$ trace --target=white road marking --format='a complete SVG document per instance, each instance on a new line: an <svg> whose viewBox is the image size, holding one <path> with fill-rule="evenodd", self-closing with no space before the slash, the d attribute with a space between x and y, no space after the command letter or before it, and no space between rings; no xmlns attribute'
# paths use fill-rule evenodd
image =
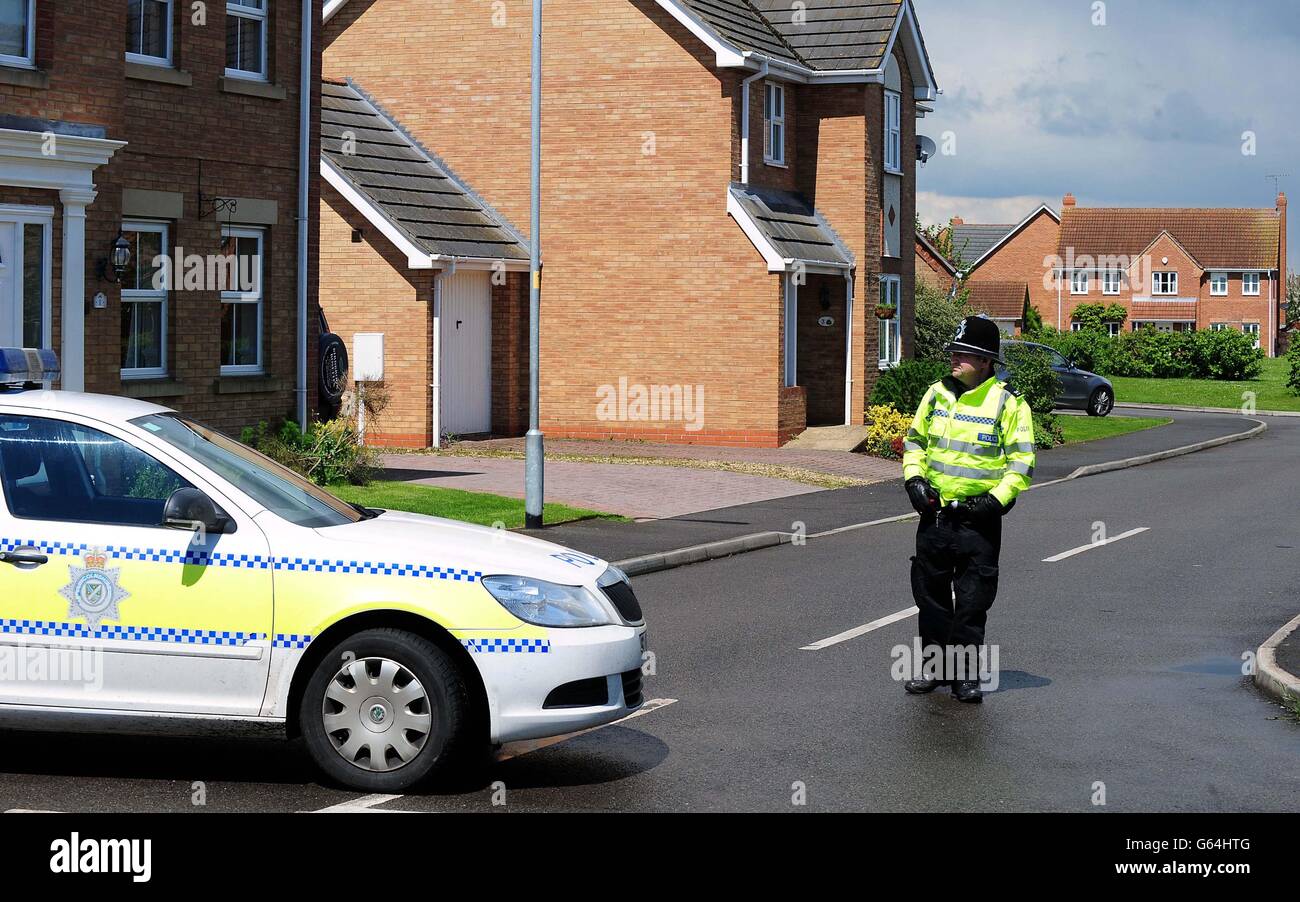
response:
<svg viewBox="0 0 1300 902"><path fill-rule="evenodd" d="M402 795L380 794L373 794L317 810L311 813L406 813L380 810L371 810L376 806L404 797Z"/></svg>
<svg viewBox="0 0 1300 902"><path fill-rule="evenodd" d="M642 707L633 713L611 723L559 736L507 744L496 756L496 762L503 762L568 740L603 728L620 724L677 702L677 699L653 699L645 702Z"/></svg>
<svg viewBox="0 0 1300 902"><path fill-rule="evenodd" d="M65 813L62 812L51 810L14 808L16 809L9 809L4 812L7 814L14 814L21 813L25 814L58 813Z"/></svg>
<svg viewBox="0 0 1300 902"><path fill-rule="evenodd" d="M1083 545L1044 559L1043 562L1056 562L1087 551L1107 545L1149 530L1149 527L1139 527L1109 538L1100 540Z"/></svg>
<svg viewBox="0 0 1300 902"><path fill-rule="evenodd" d="M853 639L875 630L918 614L920 609L913 606L906 609L808 645L802 646L800 650L818 650Z"/></svg>

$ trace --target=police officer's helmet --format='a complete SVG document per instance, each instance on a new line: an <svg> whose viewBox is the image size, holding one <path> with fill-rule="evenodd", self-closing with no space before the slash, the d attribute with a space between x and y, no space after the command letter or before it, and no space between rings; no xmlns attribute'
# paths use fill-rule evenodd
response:
<svg viewBox="0 0 1300 902"><path fill-rule="evenodd" d="M1000 355L1001 332L993 321L982 315L976 315L964 319L959 325L953 340L946 345L945 351L950 353L956 351L977 354L991 359L998 363L1003 363Z"/></svg>

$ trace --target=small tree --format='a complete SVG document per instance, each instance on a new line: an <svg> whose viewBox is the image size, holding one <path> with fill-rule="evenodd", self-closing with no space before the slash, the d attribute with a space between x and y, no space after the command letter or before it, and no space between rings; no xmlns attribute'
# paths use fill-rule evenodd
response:
<svg viewBox="0 0 1300 902"><path fill-rule="evenodd" d="M952 340L962 319L973 314L967 300L969 292L963 288L954 296L919 281L915 291L915 324L914 357L918 360L944 361L949 358L943 347Z"/></svg>
<svg viewBox="0 0 1300 902"><path fill-rule="evenodd" d="M1049 448L1063 441L1062 431L1053 411L1062 389L1060 379L1051 366L1051 360L1046 351L1027 345L1013 346L1005 350L1005 359L1010 375L1009 383L1021 394L1032 411L1035 430L1035 444L1040 447Z"/></svg>
<svg viewBox="0 0 1300 902"><path fill-rule="evenodd" d="M1287 281L1285 314L1288 325L1300 323L1300 273L1293 273L1288 275Z"/></svg>
<svg viewBox="0 0 1300 902"><path fill-rule="evenodd" d="M1039 311L1026 299L1022 313L1023 333L1034 333L1043 329L1043 322Z"/></svg>
<svg viewBox="0 0 1300 902"><path fill-rule="evenodd" d="M1287 384L1288 389L1295 394L1300 395L1300 340L1292 339L1286 354L1286 359L1289 369Z"/></svg>

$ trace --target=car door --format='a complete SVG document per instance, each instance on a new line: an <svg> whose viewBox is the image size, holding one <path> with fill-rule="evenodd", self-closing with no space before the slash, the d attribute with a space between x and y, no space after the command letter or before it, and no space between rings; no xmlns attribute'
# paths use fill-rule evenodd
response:
<svg viewBox="0 0 1300 902"><path fill-rule="evenodd" d="M170 713L257 715L267 681L273 609L272 572L266 538L256 524L185 467L183 460L144 451L117 427L77 417L0 408L0 484L5 495L0 527L0 703ZM233 522L233 532L213 535L160 526L164 502L174 489L189 486L203 490Z"/></svg>
<svg viewBox="0 0 1300 902"><path fill-rule="evenodd" d="M1058 376L1060 381L1062 390L1058 402L1058 406L1075 407L1082 406L1086 389L1086 380L1081 373L1070 364L1063 355L1053 349L1045 348L1049 355L1052 368Z"/></svg>

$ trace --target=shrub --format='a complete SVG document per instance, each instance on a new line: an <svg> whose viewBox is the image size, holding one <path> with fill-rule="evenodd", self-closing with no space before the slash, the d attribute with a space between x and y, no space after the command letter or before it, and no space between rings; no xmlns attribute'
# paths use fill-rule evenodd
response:
<svg viewBox="0 0 1300 902"><path fill-rule="evenodd" d="M1254 347L1254 338L1247 334L1231 328L1217 331L1205 330L1190 333L1193 351L1192 356L1196 377L1220 380L1237 381L1258 379L1262 372L1263 351Z"/></svg>
<svg viewBox="0 0 1300 902"><path fill-rule="evenodd" d="M918 282L915 294L915 323L914 356L917 360L946 362L950 357L944 350L945 345L951 341L961 320L973 313L966 300L968 293L963 290L955 298L923 282Z"/></svg>
<svg viewBox="0 0 1300 902"><path fill-rule="evenodd" d="M276 461L322 486L346 482L361 485L369 481L380 468L378 452L361 444L352 420L343 418L324 423L313 421L306 434L302 433L295 422L287 420L273 433L264 420L256 427L243 430L241 440Z"/></svg>
<svg viewBox="0 0 1300 902"><path fill-rule="evenodd" d="M1025 345L1012 345L1003 350L1009 374L1009 383L1017 389L1035 414L1051 414L1062 389L1058 375L1051 367L1049 355L1040 349Z"/></svg>
<svg viewBox="0 0 1300 902"><path fill-rule="evenodd" d="M929 386L951 372L950 364L929 360L903 360L900 364L881 373L870 398L870 405L888 405L897 411L910 417L919 406Z"/></svg>
<svg viewBox="0 0 1300 902"><path fill-rule="evenodd" d="M1300 395L1300 338L1292 334L1285 360L1289 367L1289 373L1287 381L1287 387L1292 393Z"/></svg>
<svg viewBox="0 0 1300 902"><path fill-rule="evenodd" d="M902 444L912 419L911 415L904 414L887 405L872 405L866 412L868 434L864 449L869 455L890 459L899 459L902 455Z"/></svg>
<svg viewBox="0 0 1300 902"><path fill-rule="evenodd" d="M1057 416L1052 413L1033 413L1034 438L1035 446L1041 449L1049 449L1064 442L1064 435Z"/></svg>

